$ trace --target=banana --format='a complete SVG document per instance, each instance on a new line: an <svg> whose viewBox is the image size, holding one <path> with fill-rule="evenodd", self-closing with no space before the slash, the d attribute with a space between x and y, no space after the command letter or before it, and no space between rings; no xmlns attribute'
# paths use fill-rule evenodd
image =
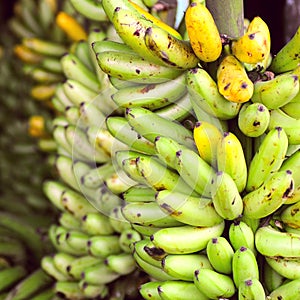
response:
<svg viewBox="0 0 300 300"><path fill-rule="evenodd" d="M157 289L161 283L160 281L149 281L144 283L139 286L138 290L142 297L146 300L161 300L161 298L159 294Z"/></svg>
<svg viewBox="0 0 300 300"><path fill-rule="evenodd" d="M83 231L90 235L110 235L114 233L114 230L109 222L109 221L108 217L102 214L98 213L88 213L88 214L82 217L82 223L81 227Z"/></svg>
<svg viewBox="0 0 300 300"><path fill-rule="evenodd" d="M285 283L277 288L271 293L267 296L267 300L285 299L288 300L296 299L298 297L299 293L300 278L289 282Z"/></svg>
<svg viewBox="0 0 300 300"><path fill-rule="evenodd" d="M30 5L27 1L27 3L20 6L20 12L23 23L24 21L24 26L31 30L36 36L40 36L42 33L41 27L39 25L35 15L34 14L35 9L36 11L36 7L30 7Z"/></svg>
<svg viewBox="0 0 300 300"><path fill-rule="evenodd" d="M85 296L84 295L81 291L77 282L63 281L57 281L55 284L54 289L56 294L68 299L84 299Z"/></svg>
<svg viewBox="0 0 300 300"><path fill-rule="evenodd" d="M125 53L113 51L106 51L104 52L96 53L97 60L99 65L103 72L104 72L110 76L119 78L119 79L131 81L137 83L157 84L160 83L175 79L182 73L182 71L152 63L141 57L136 54Z"/></svg>
<svg viewBox="0 0 300 300"><path fill-rule="evenodd" d="M271 43L270 38L270 34L268 26L260 17L254 17L251 21L244 35L240 37L235 41L233 41L231 48L233 55L237 57L241 62L251 64L255 64L262 61L269 56L270 52Z"/></svg>
<svg viewBox="0 0 300 300"><path fill-rule="evenodd" d="M36 295L35 295L30 299L33 300L45 300L54 299L55 295L55 293L53 287L51 287L49 288L44 290L40 292Z"/></svg>
<svg viewBox="0 0 300 300"><path fill-rule="evenodd" d="M149 187L141 185L137 185L130 188L122 194L122 198L124 199L126 203L130 202L154 202L155 200L156 191L153 189Z"/></svg>
<svg viewBox="0 0 300 300"><path fill-rule="evenodd" d="M194 273L194 281L195 285L201 293L202 293L210 299L218 299L223 297L225 298L232 297L235 293L235 288L234 283L231 277L227 275L219 273L213 270L204 268L202 269L197 269Z"/></svg>
<svg viewBox="0 0 300 300"><path fill-rule="evenodd" d="M146 108L152 110L156 109L161 108L175 102L186 94L185 77L184 73L173 80L168 81L164 83L156 84L146 84L130 87L122 88L112 95L112 99L118 106L126 108L129 107L141 107Z"/></svg>
<svg viewBox="0 0 300 300"><path fill-rule="evenodd" d="M129 228L128 229L124 229L121 233L119 239L119 244L121 249L126 253L130 253L132 252L131 248L133 244L141 240L141 236L139 232L138 233L135 229Z"/></svg>
<svg viewBox="0 0 300 300"><path fill-rule="evenodd" d="M195 54L189 42L175 37L163 29L158 27L153 26L146 29L144 37L145 44L150 52L158 58L161 62L161 64L166 66L184 70L196 67L200 60Z"/></svg>
<svg viewBox="0 0 300 300"><path fill-rule="evenodd" d="M119 237L115 235L102 236L98 235L100 236L93 236L88 239L87 244L88 253L96 257L102 258L106 258L108 256L112 254L117 254L121 252L121 249L119 243Z"/></svg>
<svg viewBox="0 0 300 300"><path fill-rule="evenodd" d="M238 288L238 299L257 300L261 299L265 299L266 297L265 291L263 286L261 282L257 279L255 278L250 279L246 280L240 284Z"/></svg>
<svg viewBox="0 0 300 300"><path fill-rule="evenodd" d="M15 285L18 281L22 280L27 274L27 270L22 266L21 265L18 265L14 266L8 267L2 270L0 270L0 280L1 278L0 285L0 292L2 292L10 288Z"/></svg>
<svg viewBox="0 0 300 300"><path fill-rule="evenodd" d="M53 257L49 256L44 256L41 261L41 266L42 268L46 273L57 281L66 281L70 280L70 277L59 271L55 266Z"/></svg>
<svg viewBox="0 0 300 300"><path fill-rule="evenodd" d="M218 127L211 123L204 121L197 121L194 128L193 133L194 138L197 149L200 156L203 159L209 164L215 168L217 167L217 146L219 142L222 138L222 134Z"/></svg>
<svg viewBox="0 0 300 300"><path fill-rule="evenodd" d="M91 47L88 42L89 41L83 40L82 40L75 42L71 47L70 52L74 54L88 69L95 71L93 61L91 55Z"/></svg>
<svg viewBox="0 0 300 300"><path fill-rule="evenodd" d="M265 258L267 263L268 263L273 270L285 278L287 278L291 280L298 279L300 278L300 274L299 269L300 260L299 257L287 257L289 258L277 256L273 257L267 256Z"/></svg>
<svg viewBox="0 0 300 300"><path fill-rule="evenodd" d="M186 300L190 299L207 300L208 298L198 289L194 283L190 282L182 281L168 280L160 283L157 289L160 297L160 299L167 300Z"/></svg>
<svg viewBox="0 0 300 300"><path fill-rule="evenodd" d="M232 119L237 116L241 106L241 103L232 102L225 99L223 95L221 95L218 89L217 83L213 79L207 71L202 68L198 67L190 70L186 73L187 79L187 86L191 99L192 105L196 111L197 107L202 110L211 116L217 118L221 120L227 120Z"/></svg>
<svg viewBox="0 0 300 300"><path fill-rule="evenodd" d="M245 68L243 64L239 61L232 55L226 55L222 60L217 70L217 84L219 92L229 101L237 103L244 103L248 101L252 98L254 91L254 85L248 76Z"/></svg>
<svg viewBox="0 0 300 300"><path fill-rule="evenodd" d="M38 67L31 68L31 67L27 69L29 70L24 70L26 74L27 74L32 77L33 80L41 84L48 84L53 83L60 82L63 80L63 76L60 74L53 73Z"/></svg>
<svg viewBox="0 0 300 300"><path fill-rule="evenodd" d="M51 98L55 93L56 84L52 83L53 84L38 84L32 87L30 94L33 98L39 101L49 101Z"/></svg>
<svg viewBox="0 0 300 300"><path fill-rule="evenodd" d="M275 110L270 110L270 120L268 129L271 130L274 128L279 126L283 128L287 135L289 144L292 145L296 145L300 143L300 121L297 119L291 117L284 112L280 109L273 109Z"/></svg>
<svg viewBox="0 0 300 300"><path fill-rule="evenodd" d="M73 41L87 40L87 34L85 30L81 24L72 16L64 11L60 11L57 15L55 20L57 26Z"/></svg>
<svg viewBox="0 0 300 300"><path fill-rule="evenodd" d="M130 108L126 109L125 116L129 123L134 129L134 130L147 139L152 142L154 142L157 136L166 136L173 139L178 143L182 144L191 149L195 149L195 145L191 131L183 126L178 122L169 120L159 116L155 113L143 108L139 108Z"/></svg>
<svg viewBox="0 0 300 300"><path fill-rule="evenodd" d="M85 1L79 0L70 0L70 2L77 11L82 15L88 19L95 21L101 22L106 21L108 20L104 10L101 2L96 2L93 0L83 0Z"/></svg>
<svg viewBox="0 0 300 300"><path fill-rule="evenodd" d="M232 270L233 280L236 287L238 288L240 284L242 284L245 280L252 279L254 278L259 279L259 270L257 261L255 256L252 250L243 246L236 250L233 256L232 263Z"/></svg>
<svg viewBox="0 0 300 300"><path fill-rule="evenodd" d="M254 89L253 94L251 98L252 102L256 103L260 103L264 105L269 109L277 109L283 106L288 103L298 94L299 90L299 83L298 76L289 73L285 73L276 76L272 79L264 81L256 81L254 84Z"/></svg>
<svg viewBox="0 0 300 300"><path fill-rule="evenodd" d="M164 228L154 233L150 238L154 245L159 248L170 254L186 254L196 252L205 249L208 242L212 237L220 236L223 232L225 223L222 222L218 224L210 227L196 227L188 225L177 227Z"/></svg>
<svg viewBox="0 0 300 300"><path fill-rule="evenodd" d="M229 235L229 239L230 243L235 251L236 251L242 247L245 247L251 250L254 254L256 253L255 246L254 232L253 232L252 228L243 221L235 220L230 224L228 233Z"/></svg>
<svg viewBox="0 0 300 300"><path fill-rule="evenodd" d="M65 93L64 90L63 85L62 83L58 83L56 86L55 94L54 97L56 97L64 106L66 108L74 105L73 103Z"/></svg>
<svg viewBox="0 0 300 300"><path fill-rule="evenodd" d="M122 212L125 218L131 223L137 224L145 226L164 227L170 227L179 226L183 224L178 221L170 215L162 210L161 210L159 205L155 202L148 202L150 203L142 202L135 202L125 204L122 208Z"/></svg>
<svg viewBox="0 0 300 300"><path fill-rule="evenodd" d="M281 275L277 272L265 261L263 265L263 269L262 280L263 284L265 287L267 292L270 293L277 288L282 285L283 285L286 278Z"/></svg>
<svg viewBox="0 0 300 300"><path fill-rule="evenodd" d="M294 187L294 182L292 176L291 171L279 171L274 173L268 177L262 186L251 192L250 192L243 197L244 209L243 214L247 217L256 219L260 218L265 217L273 213L284 204L287 198L293 193Z"/></svg>
<svg viewBox="0 0 300 300"><path fill-rule="evenodd" d="M300 48L299 50L300 30L300 25L292 38L286 43L276 55L273 59L269 69L274 72L277 73L283 73L289 71L290 71L296 68L300 61L299 54Z"/></svg>
<svg viewBox="0 0 300 300"><path fill-rule="evenodd" d="M173 218L178 221L188 225L197 226L201 226L206 227L213 226L222 222L223 218L217 213L213 205L211 199L199 197L195 197L183 194L179 192L175 192L166 190L161 190L163 191L158 191L155 198L161 210L168 214Z"/></svg>
<svg viewBox="0 0 300 300"><path fill-rule="evenodd" d="M82 61L75 55L69 52L69 53L64 54L64 55L61 59L62 70L67 78L70 79L77 81L82 84L89 88L93 91L97 93L100 89L100 85L96 76L93 71L92 71L86 67Z"/></svg>
<svg viewBox="0 0 300 300"><path fill-rule="evenodd" d="M269 131L260 144L259 147L251 161L248 171L248 176L247 180L246 191L252 191L260 187L272 173L277 171L281 166L285 157L287 151L288 143L288 139L287 135L285 131L282 127L276 127Z"/></svg>
<svg viewBox="0 0 300 300"><path fill-rule="evenodd" d="M86 234L80 231L76 230L68 230L66 233L61 235L60 240L61 243L65 243L67 244L80 255L86 255L88 251L87 248L87 243L89 239L89 236Z"/></svg>
<svg viewBox="0 0 300 300"><path fill-rule="evenodd" d="M42 62L45 58L44 59L43 55L39 54L32 50L31 50L23 45L22 44L18 44L14 46L14 54L21 60L25 63L32 64L38 64Z"/></svg>
<svg viewBox="0 0 300 300"><path fill-rule="evenodd" d="M150 238L150 236L162 228L156 227L154 227L144 226L136 224L132 224L132 228L143 236L143 238Z"/></svg>
<svg viewBox="0 0 300 300"><path fill-rule="evenodd" d="M217 145L217 169L226 173L230 175L236 185L238 191L241 192L245 189L247 180L247 167L246 160L243 148L241 143L238 138L234 133L230 132L224 132L222 137L219 141Z"/></svg>
<svg viewBox="0 0 300 300"><path fill-rule="evenodd" d="M300 221L298 213L300 207L300 203L298 200L297 202L284 208L280 214L280 220L287 226L294 228L299 228L300 226Z"/></svg>
<svg viewBox="0 0 300 300"><path fill-rule="evenodd" d="M76 230L80 230L81 226L81 220L80 220L72 215L71 213L65 212L61 212L59 216L58 221L60 225L67 229Z"/></svg>
<svg viewBox="0 0 300 300"><path fill-rule="evenodd" d="M136 265L134 260L131 254L123 253L119 254L114 254L110 255L105 259L105 263L114 271L122 275L127 275L134 271L136 269Z"/></svg>
<svg viewBox="0 0 300 300"><path fill-rule="evenodd" d="M191 2L188 7L185 13L185 24L188 36L192 47L195 53L200 60L206 62L211 62L217 60L221 54L222 50L222 44L219 32L211 13L202 1L195 0Z"/></svg>
<svg viewBox="0 0 300 300"><path fill-rule="evenodd" d="M234 253L234 251L232 247L226 238L219 236L221 237L217 237L210 239L208 243L206 248L206 252L208 259L214 270L220 273L230 275L232 272L232 260Z"/></svg>
<svg viewBox="0 0 300 300"><path fill-rule="evenodd" d="M125 53L130 54L136 54L134 50L131 47L124 43L111 40L108 40L104 39L106 40L101 40L97 41L97 40L92 43L92 48L95 54L104 52L109 51L113 51Z"/></svg>
<svg viewBox="0 0 300 300"><path fill-rule="evenodd" d="M107 285L103 284L99 284L95 285L90 284L83 280L81 280L78 284L80 290L84 295L86 298L91 299L96 298L98 297L103 298L107 296L109 292Z"/></svg>
<svg viewBox="0 0 300 300"><path fill-rule="evenodd" d="M67 277L70 277L68 270L69 265L76 259L76 257L66 253L62 252L56 252L53 257L53 263L56 269Z"/></svg>
<svg viewBox="0 0 300 300"><path fill-rule="evenodd" d="M296 95L296 97L291 100L290 102L281 107L282 111L284 111L286 114L295 119L300 119L299 108L300 110L300 100L297 99L299 101L294 101L296 100L295 98L297 97L300 98L300 97ZM300 95L300 93L297 94Z"/></svg>
<svg viewBox="0 0 300 300"><path fill-rule="evenodd" d="M214 176L215 170L207 163L196 153L189 149L183 148L176 152L177 170L180 176L195 192L204 197L211 197L211 181Z"/></svg>
<svg viewBox="0 0 300 300"><path fill-rule="evenodd" d="M270 117L270 113L268 109L264 104L260 103L254 103L246 102L241 108L238 115L238 126L242 133L247 136L255 138L260 136L265 133L269 125Z"/></svg>
<svg viewBox="0 0 300 300"><path fill-rule="evenodd" d="M257 251L263 255L272 257L274 256L291 257L295 257L299 256L299 235L297 234L286 232L280 232L269 225L267 226L261 227L256 231L255 236L255 244ZM267 245L273 244L271 248Z"/></svg>
<svg viewBox="0 0 300 300"><path fill-rule="evenodd" d="M170 275L180 280L193 282L194 274L195 270L204 268L209 269L213 269L206 255L202 254L198 254L191 253L193 254L169 254L164 257L161 262L162 267L165 272Z"/></svg>

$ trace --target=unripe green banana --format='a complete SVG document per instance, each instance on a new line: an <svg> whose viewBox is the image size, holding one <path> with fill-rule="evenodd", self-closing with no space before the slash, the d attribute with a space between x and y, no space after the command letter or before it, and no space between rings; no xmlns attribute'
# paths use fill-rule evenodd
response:
<svg viewBox="0 0 300 300"><path fill-rule="evenodd" d="M2 270L0 270L0 280L1 278L0 285L0 292L2 293L12 287L25 277L27 273L26 269L22 266L21 265L17 265L15 266L11 266L7 267Z"/></svg>
<svg viewBox="0 0 300 300"><path fill-rule="evenodd" d="M264 299L267 297L266 296L263 285L262 284L257 278L251 278L253 279L248 279L239 284L238 291L238 299L253 300L257 300Z"/></svg>
<svg viewBox="0 0 300 300"><path fill-rule="evenodd" d="M211 182L211 192L212 202L215 209L218 214L223 218L227 220L232 220L238 218L242 214L243 210L243 202L237 187L232 177L227 173L222 171L218 171L212 179Z"/></svg>
<svg viewBox="0 0 300 300"><path fill-rule="evenodd" d="M201 68L195 68L187 71L187 87L191 98L191 102L193 106L200 108L210 115L221 120L228 120L233 118L238 115L241 104L232 102L227 100L219 93L218 88L216 83L207 71Z"/></svg>
<svg viewBox="0 0 300 300"><path fill-rule="evenodd" d="M167 280L169 281L165 281L161 282L157 289L161 300L187 300L191 299L206 300L208 299L196 286L194 283L190 282L174 280Z"/></svg>
<svg viewBox="0 0 300 300"><path fill-rule="evenodd" d="M265 181L272 173L277 171L281 166L285 157L287 151L288 143L288 138L286 133L284 129L280 127L276 127L268 132L266 136L263 139L259 147L251 161L249 166L247 183L246 188L247 191L252 191L260 187Z"/></svg>
<svg viewBox="0 0 300 300"><path fill-rule="evenodd" d="M131 202L151 202L155 201L155 199L156 191L149 187L141 185L137 185L130 188L122 194L122 198L124 199L126 203Z"/></svg>
<svg viewBox="0 0 300 300"><path fill-rule="evenodd" d="M281 73L285 72L290 71L296 68L300 61L299 55L298 55L300 50L299 46L300 36L300 28L299 26L294 36L290 39L288 43L287 42L276 55L273 59L272 62L270 66L270 70L276 73Z"/></svg>
<svg viewBox="0 0 300 300"><path fill-rule="evenodd" d="M153 26L147 28L145 32L144 38L145 44L148 48L148 50L160 60L161 64L178 69L189 69L197 66L200 60L195 54L189 42L184 40L178 39L163 29L158 27Z"/></svg>
<svg viewBox="0 0 300 300"><path fill-rule="evenodd" d="M277 288L282 285L283 285L286 278L281 275L277 272L265 261L263 265L263 269L262 280L263 284L265 287L267 292L270 293Z"/></svg>
<svg viewBox="0 0 300 300"><path fill-rule="evenodd" d="M109 290L107 285L106 284L102 284L94 285L90 284L83 280L81 280L80 282L79 280L78 286L80 290L86 298L90 299L97 298L97 297L104 298L109 294Z"/></svg>
<svg viewBox="0 0 300 300"><path fill-rule="evenodd" d="M89 253L94 256L101 258L106 258L108 255L113 254L117 254L121 252L121 249L119 243L119 237L115 235L103 236L98 235L100 236L93 236L88 239L87 243L87 247L88 253Z"/></svg>
<svg viewBox="0 0 300 300"><path fill-rule="evenodd" d="M244 247L248 248L252 250L255 255L256 252L254 242L254 233L250 226L248 226L245 222L237 220L230 224L229 231L228 230L229 236L229 240L231 244L235 251L236 251L242 247Z"/></svg>
<svg viewBox="0 0 300 300"><path fill-rule="evenodd" d="M186 146L191 149L195 149L195 145L191 131L186 128L178 122L169 120L159 116L155 113L149 110L141 108L131 108L126 110L125 116L129 123L134 129L134 130L147 139L152 142L154 142L157 136L166 136L173 139L177 142Z"/></svg>
<svg viewBox="0 0 300 300"><path fill-rule="evenodd" d="M288 73L284 73L276 76L272 79L265 81L256 81L254 84L254 89L253 94L251 98L252 102L256 103L260 103L264 105L269 109L277 109L283 106L288 103L296 96L299 91L299 81L297 76L293 74Z"/></svg>
<svg viewBox="0 0 300 300"><path fill-rule="evenodd" d="M55 265L53 257L49 256L44 256L41 261L41 266L43 270L57 281L67 281L71 279L68 275L66 275L58 270Z"/></svg>
<svg viewBox="0 0 300 300"><path fill-rule="evenodd" d="M152 227L135 224L132 224L132 228L142 235L144 239L145 238L150 238L150 236L162 228L156 227Z"/></svg>
<svg viewBox="0 0 300 300"><path fill-rule="evenodd" d="M286 225L293 228L300 228L300 219L299 215L300 205L300 201L297 202L285 208L284 208L280 214L280 220Z"/></svg>
<svg viewBox="0 0 300 300"><path fill-rule="evenodd" d="M53 257L53 263L55 268L64 275L68 278L70 277L68 270L69 265L76 259L76 257L66 253L62 252L56 252Z"/></svg>
<svg viewBox="0 0 300 300"><path fill-rule="evenodd" d="M105 260L105 263L114 271L122 275L127 275L134 271L136 269L136 265L134 260L131 254L127 253L122 253L118 254L112 254L108 256Z"/></svg>
<svg viewBox="0 0 300 300"><path fill-rule="evenodd" d="M60 215L58 220L60 225L67 229L71 229L71 230L75 229L76 230L80 230L81 226L81 220L80 220L72 215L71 213L67 212L62 212Z"/></svg>
<svg viewBox="0 0 300 300"><path fill-rule="evenodd" d="M69 230L65 235L61 235L62 239L61 238L62 243L64 238L65 240L65 242L73 249L79 253L83 255L87 254L88 252L87 248L87 244L89 240L89 236L86 234L80 231L74 230Z"/></svg>
<svg viewBox="0 0 300 300"><path fill-rule="evenodd" d="M161 297L160 297L157 289L161 283L160 281L149 281L145 283L144 283L139 286L139 292L145 300L161 300Z"/></svg>
<svg viewBox="0 0 300 300"><path fill-rule="evenodd" d="M204 268L209 269L213 269L206 255L197 253L197 254L191 253L193 254L171 254L167 255L162 259L161 264L164 271L168 274L180 280L187 281L193 281L194 275L195 270L198 270Z"/></svg>
<svg viewBox="0 0 300 300"><path fill-rule="evenodd" d="M271 130L277 127L282 127L286 133L290 145L296 145L300 143L300 123L299 119L292 118L280 109L273 109L275 110L270 110L270 120L268 129Z"/></svg>
<svg viewBox="0 0 300 300"><path fill-rule="evenodd" d="M245 280L252 279L254 278L259 279L259 270L257 261L255 256L252 250L248 248L244 247L239 248L241 249L236 250L233 256L232 265L233 280L236 287L238 288L240 284L244 282Z"/></svg>
<svg viewBox="0 0 300 300"><path fill-rule="evenodd" d="M126 44L120 42L109 40L97 40L92 43L92 48L95 53L99 53L107 51L112 51L129 53L134 54L135 52L131 47Z"/></svg>
<svg viewBox="0 0 300 300"><path fill-rule="evenodd" d="M300 256L299 255L300 238L299 240L300 235L293 233L284 232L278 231L269 225L267 226L261 227L256 231L255 236L255 244L257 251L263 255L273 257L271 256L294 257ZM272 247L268 247L271 243Z"/></svg>
<svg viewBox="0 0 300 300"><path fill-rule="evenodd" d="M202 226L207 227L215 225L221 223L223 219L216 211L212 204L211 199L200 197L195 197L183 194L179 192L175 192L166 190L161 190L156 195L156 201L160 207L161 210L168 214L173 218L178 221L188 225L197 226Z"/></svg>
<svg viewBox="0 0 300 300"><path fill-rule="evenodd" d="M85 17L91 20L102 22L100 21L107 21L107 16L104 11L101 2L100 3L89 0L80 1L76 0L71 0L70 2L79 13Z"/></svg>
<svg viewBox="0 0 300 300"><path fill-rule="evenodd" d="M114 230L109 221L108 217L100 213L89 213L82 217L81 225L82 223L81 227L83 231L90 235L109 235L114 233Z"/></svg>
<svg viewBox="0 0 300 300"><path fill-rule="evenodd" d="M151 236L150 239L156 247L163 249L166 252L170 254L184 254L196 252L205 249L208 242L211 238L219 236L223 233L225 222L220 223L210 227L196 227L187 225L185 226L176 227L164 228L158 231Z"/></svg>
<svg viewBox="0 0 300 300"><path fill-rule="evenodd" d="M63 281L57 281L54 288L56 294L61 295L63 295L63 297L71 299L82 299L85 297L81 290L80 290L79 286L77 282Z"/></svg>
<svg viewBox="0 0 300 300"><path fill-rule="evenodd" d="M288 115L293 118L298 119L300 119L300 113L299 115L300 105L300 94L298 91L298 93L295 98L294 98L288 103L281 107L282 111L283 111ZM296 101L296 98L298 98L298 101Z"/></svg>
<svg viewBox="0 0 300 300"><path fill-rule="evenodd" d="M269 124L270 116L269 109L261 103L254 103L246 102L242 107L238 115L238 124L239 128L244 135L251 137L257 137L262 135L267 129Z"/></svg>
<svg viewBox="0 0 300 300"><path fill-rule="evenodd" d="M232 260L234 253L234 251L232 247L225 237L219 236L221 237L217 237L210 239L207 245L206 250L207 256L214 270L215 270L220 273L230 275L232 272Z"/></svg>
<svg viewBox="0 0 300 300"><path fill-rule="evenodd" d="M295 279L280 286L273 291L272 292L272 293L267 296L267 300L271 300L282 299L290 300L297 299L298 295L299 295L300 279Z"/></svg>
<svg viewBox="0 0 300 300"><path fill-rule="evenodd" d="M202 293L210 299L218 299L223 297L226 298L232 297L235 293L235 288L234 283L231 277L227 275L219 273L213 270L204 268L203 269L199 269L194 272L194 282L196 286L199 290Z"/></svg>
<svg viewBox="0 0 300 300"><path fill-rule="evenodd" d="M239 192L243 191L246 185L247 179L247 167L246 160L243 148L241 143L235 134L230 132L224 132L222 137L218 143L217 148L217 167L218 171L222 171L230 175L233 180L234 181Z"/></svg>
<svg viewBox="0 0 300 300"><path fill-rule="evenodd" d="M299 270L300 264L300 258L298 257L291 257L285 258L287 257L273 256L275 257L266 256L265 258L267 263L269 264L272 269L273 269L279 274L285 278L292 280L296 279L300 279L300 268Z"/></svg>
<svg viewBox="0 0 300 300"><path fill-rule="evenodd" d="M257 219L265 217L273 213L284 204L287 198L293 193L294 187L294 183L291 171L287 170L288 171L278 171L270 175L263 184L262 186L251 192L250 192L243 197L244 209L243 214L247 217Z"/></svg>
<svg viewBox="0 0 300 300"><path fill-rule="evenodd" d="M134 243L139 241L142 239L141 235L138 231L133 228L125 228L121 233L119 237L119 244L121 249L126 253L131 253L132 251L132 247Z"/></svg>

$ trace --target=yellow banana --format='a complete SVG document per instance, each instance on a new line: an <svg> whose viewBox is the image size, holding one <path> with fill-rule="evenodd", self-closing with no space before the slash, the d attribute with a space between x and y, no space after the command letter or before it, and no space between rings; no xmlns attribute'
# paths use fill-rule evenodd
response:
<svg viewBox="0 0 300 300"><path fill-rule="evenodd" d="M243 103L249 101L253 94L254 88L253 82L249 78L247 74L244 66L232 55L227 55L222 61L219 66L217 70L217 83L219 91L227 100L238 103Z"/></svg>
<svg viewBox="0 0 300 300"><path fill-rule="evenodd" d="M222 44L220 36L218 29L210 12L203 3L203 1L193 0L187 9L185 15L185 22L187 31L190 41L192 47L195 53L202 61L206 62L210 62L214 61L218 59L222 51Z"/></svg>

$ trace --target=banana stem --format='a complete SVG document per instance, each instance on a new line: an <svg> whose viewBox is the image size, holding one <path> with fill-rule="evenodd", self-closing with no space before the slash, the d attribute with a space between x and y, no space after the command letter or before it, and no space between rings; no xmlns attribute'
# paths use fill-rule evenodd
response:
<svg viewBox="0 0 300 300"><path fill-rule="evenodd" d="M243 0L206 0L206 4L213 16L219 31L222 34L228 35L229 37L236 38L242 35L243 33L244 13L244 9Z"/></svg>

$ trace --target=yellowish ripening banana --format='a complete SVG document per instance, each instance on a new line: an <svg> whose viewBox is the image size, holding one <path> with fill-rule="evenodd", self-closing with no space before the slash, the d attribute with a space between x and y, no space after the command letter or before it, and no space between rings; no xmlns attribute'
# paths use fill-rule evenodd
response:
<svg viewBox="0 0 300 300"><path fill-rule="evenodd" d="M227 55L222 60L217 70L217 84L219 92L229 101L237 103L242 103L246 102L250 100L253 94L254 88L253 82L250 80L242 63L237 60L233 55Z"/></svg>
<svg viewBox="0 0 300 300"><path fill-rule="evenodd" d="M205 62L211 62L217 60L221 54L222 50L222 44L220 36L218 29L210 12L207 8L202 1L196 0L198 1L192 1L188 7L185 14L185 22L186 28L191 45L195 53L199 58L201 60Z"/></svg>
<svg viewBox="0 0 300 300"><path fill-rule="evenodd" d="M255 64L262 61L269 56L270 52L271 43L270 38L270 34L269 29L266 23L259 17L255 17L250 23L245 34L236 41L232 42L232 52L241 62L251 64Z"/></svg>

